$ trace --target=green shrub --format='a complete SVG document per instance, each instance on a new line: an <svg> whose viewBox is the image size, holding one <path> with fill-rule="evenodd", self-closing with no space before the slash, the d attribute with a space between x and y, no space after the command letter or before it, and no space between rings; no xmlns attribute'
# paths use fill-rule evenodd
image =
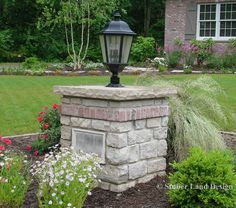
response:
<svg viewBox="0 0 236 208"><path fill-rule="evenodd" d="M226 55L222 57L222 64L224 68L231 68L236 67L236 55L234 54L226 54Z"/></svg>
<svg viewBox="0 0 236 208"><path fill-rule="evenodd" d="M184 69L184 73L187 74L191 74L192 72L192 67L190 66L185 66Z"/></svg>
<svg viewBox="0 0 236 208"><path fill-rule="evenodd" d="M47 65L46 63L41 62L38 58L34 57L29 57L31 58L26 58L22 65L24 69L35 71L44 71L46 69Z"/></svg>
<svg viewBox="0 0 236 208"><path fill-rule="evenodd" d="M27 190L30 183L30 177L28 171L28 163L25 158L23 154L19 153L15 153L11 151L7 150L0 150L0 207L7 207L16 208L21 207L24 201Z"/></svg>
<svg viewBox="0 0 236 208"><path fill-rule="evenodd" d="M84 68L94 70L101 68L105 68L105 66L101 63L88 62L84 64Z"/></svg>
<svg viewBox="0 0 236 208"><path fill-rule="evenodd" d="M180 163L174 163L171 165L175 171L169 178L170 180L168 185L169 189L168 193L171 204L177 207L186 208L196 208L200 207L213 208L213 207L230 208L236 207L236 175L234 171L234 156L230 152L220 151L213 151L206 153L199 148L193 148L190 153L188 158Z"/></svg>
<svg viewBox="0 0 236 208"><path fill-rule="evenodd" d="M204 62L207 61L210 56L211 56L212 52L212 47L214 46L215 42L210 38L211 39L207 39L203 41L195 40L196 39L192 40L191 41L191 45L196 47L199 49L195 51L195 53L197 58L197 62L200 67L201 64L202 66Z"/></svg>
<svg viewBox="0 0 236 208"><path fill-rule="evenodd" d="M44 111L40 112L39 113L38 121L39 121L41 131L40 135L37 140L32 143L31 146L30 151L36 155L41 155L44 153L49 151L49 148L59 143L61 135L60 130L61 126L60 121L60 115L58 110L59 106L57 104L53 104L52 108L50 109L47 107L44 108Z"/></svg>
<svg viewBox="0 0 236 208"><path fill-rule="evenodd" d="M132 59L137 62L143 62L148 58L154 58L156 54L155 45L155 39L151 37L145 37L139 36L135 42L133 44L131 51Z"/></svg>
<svg viewBox="0 0 236 208"><path fill-rule="evenodd" d="M211 55L207 61L207 68L212 69L221 70L223 66L222 59L223 58L217 55Z"/></svg>
<svg viewBox="0 0 236 208"><path fill-rule="evenodd" d="M169 52L167 55L167 62L168 66L174 68L178 66L180 62L182 56L182 52L180 51L172 51L174 52Z"/></svg>
<svg viewBox="0 0 236 208"><path fill-rule="evenodd" d="M101 50L100 45L98 46L90 46L88 49L87 53L86 60L89 60L93 62L102 62L103 60Z"/></svg>
<svg viewBox="0 0 236 208"><path fill-rule="evenodd" d="M168 67L165 65L160 65L158 66L159 72L163 72L167 71Z"/></svg>
<svg viewBox="0 0 236 208"><path fill-rule="evenodd" d="M87 195L91 195L91 191L95 186L97 174L100 169L100 167L95 157L91 155L83 153L76 153L75 151L71 151L67 148L61 148L59 152L55 153L52 152L45 156L45 160L41 163L40 163L31 170L32 173L38 177L39 181L38 197L39 201L39 208L56 207L71 207L82 208Z"/></svg>

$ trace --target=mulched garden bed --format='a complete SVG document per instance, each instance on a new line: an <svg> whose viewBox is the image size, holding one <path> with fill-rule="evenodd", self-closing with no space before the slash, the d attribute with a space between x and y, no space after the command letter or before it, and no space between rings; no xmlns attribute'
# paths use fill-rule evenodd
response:
<svg viewBox="0 0 236 208"><path fill-rule="evenodd" d="M87 198L85 205L86 208L133 208L131 207L140 208L165 208L170 207L170 204L168 203L165 185L167 182L167 177L158 177L145 184L139 184L132 188L124 192L120 193L115 193L108 191L103 190L99 188L95 188L92 192L92 195ZM38 185L34 179L28 190L25 201L22 208L38 208L37 198L36 194ZM26 145L31 143L33 139L15 138L12 141L12 148L16 150L21 150L25 152L33 162L38 160L42 160L42 158L33 156L24 151L25 149Z"/></svg>

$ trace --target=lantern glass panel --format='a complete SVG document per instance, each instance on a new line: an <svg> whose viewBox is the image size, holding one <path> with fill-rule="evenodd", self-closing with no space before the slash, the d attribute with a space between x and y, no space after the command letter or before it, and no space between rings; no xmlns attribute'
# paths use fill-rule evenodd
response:
<svg viewBox="0 0 236 208"><path fill-rule="evenodd" d="M131 47L133 38L133 36L123 36L123 43L122 52L121 63L123 64L127 64L128 60Z"/></svg>
<svg viewBox="0 0 236 208"><path fill-rule="evenodd" d="M121 38L121 36L117 35L106 35L105 40L107 43L108 60L109 58L108 63L117 64L121 61L119 60L120 54Z"/></svg>
<svg viewBox="0 0 236 208"><path fill-rule="evenodd" d="M106 53L105 46L105 40L104 35L100 35L100 37L99 35L100 41L102 53L104 63L107 63Z"/></svg>

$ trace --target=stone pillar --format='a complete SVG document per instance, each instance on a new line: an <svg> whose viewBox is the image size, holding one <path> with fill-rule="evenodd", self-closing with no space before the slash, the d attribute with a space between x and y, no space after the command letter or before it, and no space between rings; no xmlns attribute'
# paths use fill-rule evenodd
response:
<svg viewBox="0 0 236 208"><path fill-rule="evenodd" d="M167 144L166 140L167 136L167 127L169 110L168 103L168 97L177 93L172 89L156 89L140 87L110 88L99 86L55 86L54 92L58 94L62 94L61 119L62 126L61 131L62 136L61 141L61 146L68 146L72 145L72 131L76 129L101 132L105 135L103 172L100 175L101 182L99 186L104 189L116 192L122 192L138 183L142 183L147 182L158 175L165 175L166 164Z"/></svg>

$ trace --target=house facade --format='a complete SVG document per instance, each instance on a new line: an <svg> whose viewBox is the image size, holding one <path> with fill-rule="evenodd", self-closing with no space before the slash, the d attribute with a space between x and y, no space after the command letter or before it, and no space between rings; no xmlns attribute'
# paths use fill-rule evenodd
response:
<svg viewBox="0 0 236 208"><path fill-rule="evenodd" d="M174 40L177 38L181 39L183 42L187 42L193 39L202 40L209 38L211 38L217 42L217 44L227 49L227 44L228 40L232 38L236 38L236 0L166 0L166 6L165 29L165 48L169 47L169 46L174 44Z"/></svg>

